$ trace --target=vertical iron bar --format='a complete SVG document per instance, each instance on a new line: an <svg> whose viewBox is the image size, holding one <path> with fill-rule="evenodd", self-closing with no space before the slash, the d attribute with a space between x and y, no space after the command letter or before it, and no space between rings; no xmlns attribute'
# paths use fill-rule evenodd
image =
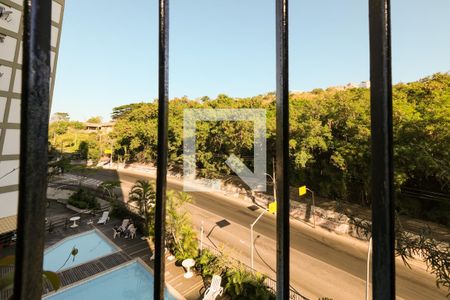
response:
<svg viewBox="0 0 450 300"><path fill-rule="evenodd" d="M370 53L371 103L371 128L372 150L372 182L371 186L372 204L373 271L373 300L395 299L395 261L394 252L395 248L394 217L393 170L392 112L391 48L390 0L369 0Z"/></svg>
<svg viewBox="0 0 450 300"><path fill-rule="evenodd" d="M169 0L159 0L159 86L158 109L158 133L157 156L156 200L155 215L155 253L154 270L155 274L154 299L164 299L165 276L165 269L164 256L165 250L165 226L166 204L166 196L168 141L167 137L168 127L168 63L169 31Z"/></svg>
<svg viewBox="0 0 450 300"><path fill-rule="evenodd" d="M41 299L42 293L42 272L45 231L45 220L47 176L47 155L49 107L50 52L51 0L36 0L30 1L24 0L23 52L21 106L20 157L19 196L16 253L14 288L14 299Z"/></svg>
<svg viewBox="0 0 450 300"><path fill-rule="evenodd" d="M277 270L277 299L289 299L290 252L290 246L289 213L290 208L289 197L289 153L288 149L289 135L289 117L288 56L288 0L276 0L276 87L276 185L277 189L276 191L277 207Z"/></svg>

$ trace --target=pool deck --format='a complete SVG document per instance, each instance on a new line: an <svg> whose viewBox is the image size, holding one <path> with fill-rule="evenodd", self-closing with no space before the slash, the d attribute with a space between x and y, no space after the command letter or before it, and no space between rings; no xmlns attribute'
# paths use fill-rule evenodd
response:
<svg viewBox="0 0 450 300"><path fill-rule="evenodd" d="M106 237L122 250L112 254L64 271L60 272L59 275L63 287L87 278L96 275L132 259L139 258L145 262L151 268L153 268L153 263L150 259L153 253L146 240L142 240L139 234L133 239L117 238L113 240L113 226L122 220L112 219L103 225L89 224L86 223L92 218L95 222L99 219L88 216L81 218L78 222L79 226L75 228L69 228L59 227L54 229L51 233L47 233L45 247L46 248L67 237L96 228L106 236ZM175 260L169 261L166 254L166 265L165 281L188 300L194 300L201 299L206 288L204 283L202 277L196 274L191 278L188 279L184 278L184 268L176 265Z"/></svg>

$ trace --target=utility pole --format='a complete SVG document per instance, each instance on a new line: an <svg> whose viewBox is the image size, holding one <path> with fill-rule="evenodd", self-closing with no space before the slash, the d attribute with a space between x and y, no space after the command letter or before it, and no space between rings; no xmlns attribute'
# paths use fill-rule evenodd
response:
<svg viewBox="0 0 450 300"><path fill-rule="evenodd" d="M299 196L301 196L305 195L308 190L312 195L312 205L313 223L315 229L315 201L314 192L310 189L305 186L301 186L300 188L299 186ZM306 219L306 214L305 217Z"/></svg>
<svg viewBox="0 0 450 300"><path fill-rule="evenodd" d="M275 178L268 174L269 173L263 173L266 175L272 180L273 184L274 198L275 203L276 201L276 185Z"/></svg>
<svg viewBox="0 0 450 300"><path fill-rule="evenodd" d="M272 157L273 169L273 189L274 201L276 201L276 177L275 173L276 175L275 168L275 156Z"/></svg>
<svg viewBox="0 0 450 300"><path fill-rule="evenodd" d="M312 196L312 200L313 214L313 219L314 229L315 227L315 201L314 192L310 189L306 187L306 188L310 193L311 191Z"/></svg>

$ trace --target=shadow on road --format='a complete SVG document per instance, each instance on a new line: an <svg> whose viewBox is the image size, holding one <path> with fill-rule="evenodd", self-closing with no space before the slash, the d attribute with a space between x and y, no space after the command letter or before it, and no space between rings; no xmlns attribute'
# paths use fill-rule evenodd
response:
<svg viewBox="0 0 450 300"><path fill-rule="evenodd" d="M259 251L258 250L256 243L257 239L260 238L260 235L257 235L255 239L251 242L253 242L255 251L257 255L260 259L269 269L275 273L276 273L276 270L263 259Z"/></svg>

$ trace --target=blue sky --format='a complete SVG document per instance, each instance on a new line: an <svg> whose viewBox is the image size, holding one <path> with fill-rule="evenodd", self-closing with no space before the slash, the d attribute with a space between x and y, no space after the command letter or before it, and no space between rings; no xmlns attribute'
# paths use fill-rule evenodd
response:
<svg viewBox="0 0 450 300"><path fill-rule="evenodd" d="M134 102L150 101L157 97L158 5L157 0L138 0L128 1L106 0L66 0L61 42L52 112L68 112L72 119L83 120L98 114L108 121L112 107ZM185 96L196 98L206 95L212 97L222 93L237 97L253 96L275 90L275 13L274 0L170 0L170 57L169 98ZM322 0L310 1L290 0L290 89L307 91L317 87L325 87L369 80L368 0ZM392 4L393 81L412 81L439 71L444 72L450 71L450 17L450 0L394 0Z"/></svg>

